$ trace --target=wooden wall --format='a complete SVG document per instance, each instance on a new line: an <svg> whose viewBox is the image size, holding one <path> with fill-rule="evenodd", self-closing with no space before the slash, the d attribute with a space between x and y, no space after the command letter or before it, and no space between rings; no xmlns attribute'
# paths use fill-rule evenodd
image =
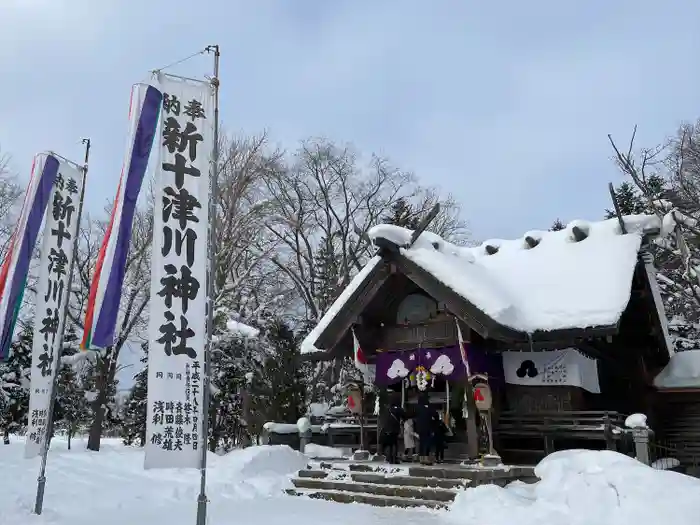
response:
<svg viewBox="0 0 700 525"><path fill-rule="evenodd" d="M441 317L426 322L403 325L386 325L382 331L379 347L388 350L411 350L419 347L426 348L438 348L456 345L457 341L456 327L453 318Z"/></svg>
<svg viewBox="0 0 700 525"><path fill-rule="evenodd" d="M507 409L520 413L552 412L582 410L586 409L584 392L581 388L569 386L530 386L506 384L505 386Z"/></svg>
<svg viewBox="0 0 700 525"><path fill-rule="evenodd" d="M656 432L657 442L671 447L676 450L668 455L680 460L683 465L700 465L700 390L690 391L659 392L656 399L656 409L649 422L651 427Z"/></svg>

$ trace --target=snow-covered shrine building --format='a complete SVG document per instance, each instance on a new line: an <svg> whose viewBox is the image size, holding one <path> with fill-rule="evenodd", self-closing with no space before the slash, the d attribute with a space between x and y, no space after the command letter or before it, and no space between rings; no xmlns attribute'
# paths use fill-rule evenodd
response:
<svg viewBox="0 0 700 525"><path fill-rule="evenodd" d="M654 377L669 361L670 347L665 317L651 261L644 249L660 233L660 221L654 216L623 216L625 234L617 218L599 222L574 221L561 231L532 231L515 240L489 240L476 247L456 246L427 231L416 237L412 231L389 225L374 226L368 233L378 252L346 288L302 344L302 352L318 360L354 354L354 332L368 361L376 365L376 386L400 394L409 411L417 396L417 378L426 373L431 402L440 410L448 412L456 430L447 453L476 455L474 404L458 345L458 325L465 344L471 374L487 373L493 396L492 420L495 447L505 461L530 463L555 450L574 447L619 449L622 434L611 429L623 425L625 415L641 411L654 423Z"/></svg>

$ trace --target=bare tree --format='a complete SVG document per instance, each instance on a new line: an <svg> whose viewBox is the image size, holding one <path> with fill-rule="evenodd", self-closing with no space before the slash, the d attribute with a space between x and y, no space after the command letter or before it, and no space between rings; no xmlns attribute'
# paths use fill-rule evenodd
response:
<svg viewBox="0 0 700 525"><path fill-rule="evenodd" d="M341 148L322 139L304 142L293 158L291 166L267 180L270 197L274 205L274 213L269 216L265 224L268 232L280 242L279 247L272 260L280 272L286 275L301 300L304 318L317 321L324 312L325 302L322 287L328 284L319 279L319 268L317 256L322 247L334 257L338 267L337 286L343 288L365 263L370 252L370 246L359 233L366 234L398 197L406 192L413 179L411 175L395 169L383 159L373 156L367 169L361 171L355 154L349 148Z"/></svg>
<svg viewBox="0 0 700 525"><path fill-rule="evenodd" d="M267 182L273 212L268 217L265 223L266 230L280 243L272 260L282 274L286 275L301 301L302 317L316 322L338 294L326 294L327 287L342 290L367 261L374 250L366 240L366 234L371 227L379 223L399 198L412 202L417 213L424 216L437 202L441 204L442 210L431 226L431 230L453 241L465 242L469 236L465 222L459 218L459 207L451 196L442 199L436 190L418 186L413 175L395 168L385 159L373 155L367 166L361 166L356 154L348 147L342 148L327 140L309 140L303 144L291 159L289 167L272 173ZM323 262L318 260L321 255L334 265L333 282L322 278Z"/></svg>
<svg viewBox="0 0 700 525"><path fill-rule="evenodd" d="M610 135L609 139L615 154L614 158L621 171L630 177L636 186L646 198L649 210L661 219L664 231L668 236L657 243L668 268L675 270L680 264L684 270L672 280L663 271L658 274L660 283L670 288L677 299L686 304L690 301L695 311L700 304L700 275L696 269L700 263L700 253L698 249L700 234L699 222L700 215L700 124L682 124L676 135L660 145L635 151L636 125L632 134L627 150L619 149ZM660 188L657 181L662 181L665 188Z"/></svg>
<svg viewBox="0 0 700 525"><path fill-rule="evenodd" d="M266 180L275 176L281 169L281 152L269 146L267 136L263 134L255 137L241 137L223 138L221 146L222 153L218 179L215 254L216 260L215 305L236 311L244 316L251 316L272 306L271 302L285 292L276 269L270 265L270 260L279 242L264 229L264 221L272 206L266 194Z"/></svg>
<svg viewBox="0 0 700 525"><path fill-rule="evenodd" d="M151 246L153 231L153 220L152 205L145 209L137 210L134 218L130 248L125 267L125 277L120 305L120 311L117 323L117 332L114 345L92 355L91 361L95 393L91 405L93 418L90 426L87 449L99 451L106 408L110 390L114 386L120 352L129 340L143 340L148 322L147 307L150 297L150 280ZM84 329L84 321L90 293L90 289L106 225L104 221L97 221L88 219L80 231L79 245L75 265L71 300L68 314L70 321L81 333Z"/></svg>
<svg viewBox="0 0 700 525"><path fill-rule="evenodd" d="M10 156L0 151L0 258L4 258L8 245L11 236L16 224L16 212L20 203L19 201L22 193L22 188L15 175L11 173L9 166Z"/></svg>

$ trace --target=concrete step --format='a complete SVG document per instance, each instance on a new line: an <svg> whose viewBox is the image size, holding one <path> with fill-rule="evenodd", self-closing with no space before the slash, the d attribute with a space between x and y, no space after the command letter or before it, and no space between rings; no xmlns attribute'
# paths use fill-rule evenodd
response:
<svg viewBox="0 0 700 525"><path fill-rule="evenodd" d="M464 479L471 480L474 487L478 484L488 483L501 484L498 482L503 482L508 483L520 479L528 479L532 478L537 479L534 474L534 468L528 467L508 467L504 469L487 469L471 468L455 465L453 466L423 466L409 467L409 475L417 477L433 477L443 479Z"/></svg>
<svg viewBox="0 0 700 525"><path fill-rule="evenodd" d="M323 479L329 476L329 471L310 469L299 470L297 477L304 478Z"/></svg>
<svg viewBox="0 0 700 525"><path fill-rule="evenodd" d="M286 493L295 496L304 496L315 499L320 499L344 503L361 503L379 507L386 507L390 506L395 507L410 508L425 507L435 509L447 508L449 504L446 502L414 499L376 495L365 493L358 493L328 490L326 491L313 491L292 489L288 489Z"/></svg>
<svg viewBox="0 0 700 525"><path fill-rule="evenodd" d="M406 467L410 467L411 463L398 464L396 465L385 463L370 463L341 462L331 463L323 461L315 465L307 465L307 470L316 470L336 472L365 472L370 473L374 472L388 474L396 473L404 471Z"/></svg>
<svg viewBox="0 0 700 525"><path fill-rule="evenodd" d="M373 483L359 483L351 481L343 481L325 480L309 478L294 478L292 481L296 489L310 489L326 491L369 494L369 495L422 500L437 501L448 503L452 502L455 498L457 493L453 490L440 488L393 485L384 485Z"/></svg>
<svg viewBox="0 0 700 525"><path fill-rule="evenodd" d="M387 476L376 473L352 473L351 478L354 482L388 485L393 485L417 487L424 487L448 489L463 489L470 486L471 481L466 479L443 479L432 477L404 476L397 475Z"/></svg>
<svg viewBox="0 0 700 525"><path fill-rule="evenodd" d="M348 466L348 470L355 472L373 472L377 470L377 467L373 465L365 464L349 464Z"/></svg>

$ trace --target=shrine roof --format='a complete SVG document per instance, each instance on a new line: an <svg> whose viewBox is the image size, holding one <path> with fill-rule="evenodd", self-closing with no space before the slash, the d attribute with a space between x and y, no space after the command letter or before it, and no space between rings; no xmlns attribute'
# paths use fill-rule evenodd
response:
<svg viewBox="0 0 700 525"><path fill-rule="evenodd" d="M477 320L486 320L514 333L527 334L565 330L616 326L630 299L634 273L638 263L640 249L645 241L659 234L661 223L659 217L648 215L623 216L625 234L617 218L597 222L573 221L560 231L528 231L520 239L508 240L493 239L471 247L455 245L428 231L424 232L410 245L413 231L393 225L377 225L367 233L386 260L392 260L420 286L430 280L468 304ZM322 350L315 344L336 316L378 270L382 265L382 257L376 255L350 283L302 344L302 353Z"/></svg>

